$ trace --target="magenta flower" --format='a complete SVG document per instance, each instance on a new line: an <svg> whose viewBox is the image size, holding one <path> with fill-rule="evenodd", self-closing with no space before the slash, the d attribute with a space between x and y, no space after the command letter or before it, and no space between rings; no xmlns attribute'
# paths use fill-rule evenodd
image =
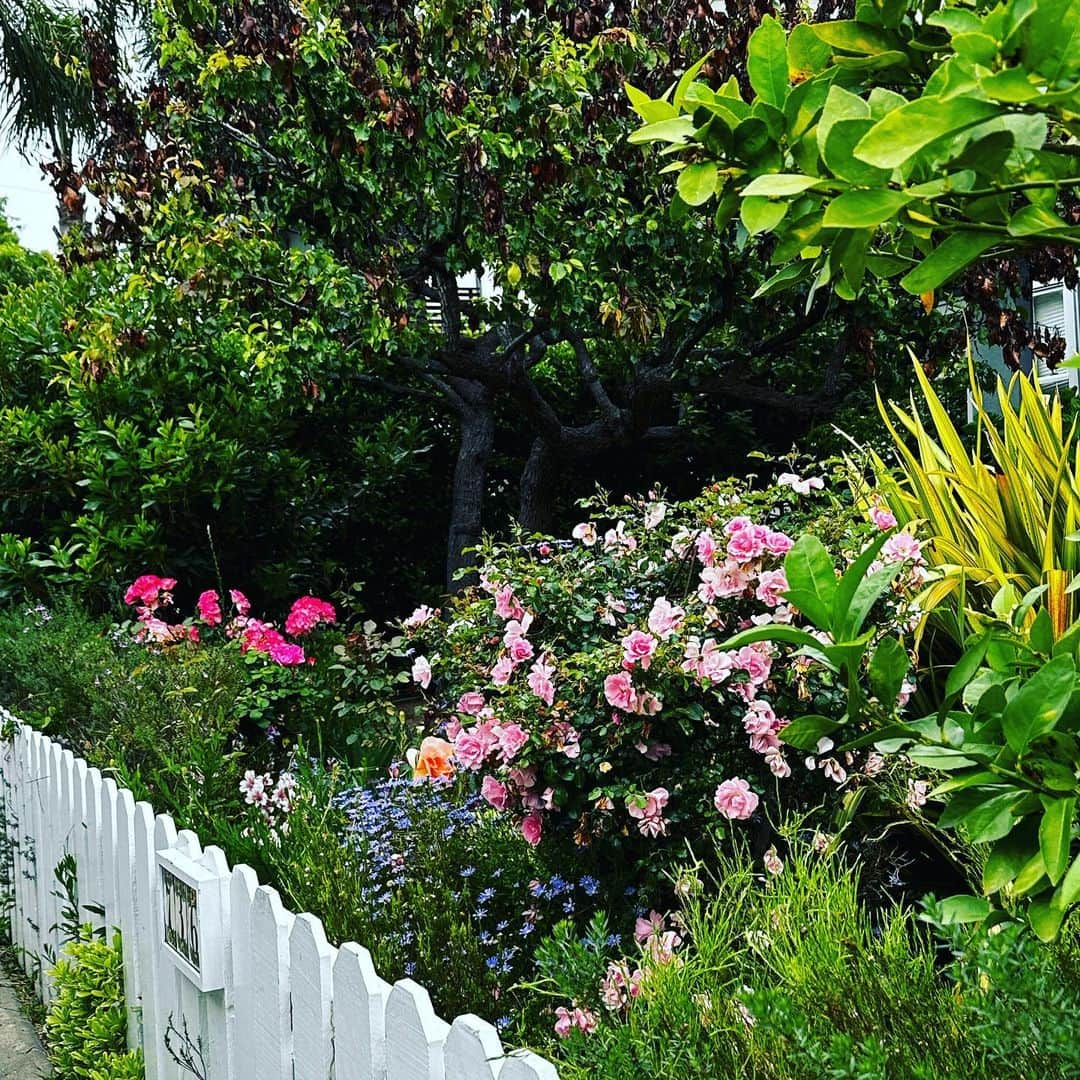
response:
<svg viewBox="0 0 1080 1080"><path fill-rule="evenodd" d="M647 670L657 647L657 641L652 635L639 630L634 630L621 641L624 652L624 665L631 667L636 663L640 663L643 670Z"/></svg>
<svg viewBox="0 0 1080 1080"><path fill-rule="evenodd" d="M521 831L524 838L530 845L535 847L539 844L542 834L542 819L541 814L537 811L532 811L523 818L521 825Z"/></svg>
<svg viewBox="0 0 1080 1080"><path fill-rule="evenodd" d="M206 590L198 596L197 605L200 619L209 626L218 626L222 621L222 612L219 597L215 590Z"/></svg>
<svg viewBox="0 0 1080 1080"><path fill-rule="evenodd" d="M633 711L635 700L635 693L631 676L626 672L620 672L609 676L605 679L604 688L605 696L609 705L627 712Z"/></svg>
<svg viewBox="0 0 1080 1080"><path fill-rule="evenodd" d="M295 637L303 636L321 623L332 624L336 622L336 612L332 605L308 594L299 598L295 601L286 620L285 629L288 634Z"/></svg>

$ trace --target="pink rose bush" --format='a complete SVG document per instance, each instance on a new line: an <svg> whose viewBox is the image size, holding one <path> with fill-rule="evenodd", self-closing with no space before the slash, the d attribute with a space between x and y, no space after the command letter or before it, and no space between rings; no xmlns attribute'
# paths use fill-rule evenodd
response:
<svg viewBox="0 0 1080 1080"><path fill-rule="evenodd" d="M430 725L454 745L456 763L495 810L513 815L525 840L535 845L553 825L570 829L578 843L646 844L701 828L702 820L745 822L777 783L796 786L793 797L836 791L836 769L808 768L780 737L787 723L805 714L841 715L844 694L821 664L770 641L728 650L724 641L748 627L801 622L788 599L783 559L803 531L815 531L852 556L880 529L849 504L818 497L825 481L795 479L758 491L720 483L686 504L661 503L659 494L614 507L593 499L589 516L564 539L485 541L479 553L479 583L453 599L441 620L411 615L401 626L414 651L413 679L426 696ZM919 564L918 539L899 532L890 538L881 557Z"/></svg>

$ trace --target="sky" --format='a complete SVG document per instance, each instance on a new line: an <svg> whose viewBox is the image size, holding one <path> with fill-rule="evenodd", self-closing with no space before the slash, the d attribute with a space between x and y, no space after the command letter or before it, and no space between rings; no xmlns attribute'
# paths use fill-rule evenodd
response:
<svg viewBox="0 0 1080 1080"><path fill-rule="evenodd" d="M13 148L0 145L0 198L6 199L6 215L16 230L24 246L34 250L56 250L57 245L53 229L57 219L55 196L36 164L30 164Z"/></svg>

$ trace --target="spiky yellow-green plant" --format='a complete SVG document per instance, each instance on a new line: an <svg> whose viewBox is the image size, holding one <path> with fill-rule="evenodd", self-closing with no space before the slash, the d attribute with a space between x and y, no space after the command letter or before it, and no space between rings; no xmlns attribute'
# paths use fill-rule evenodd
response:
<svg viewBox="0 0 1080 1080"><path fill-rule="evenodd" d="M925 553L934 573L920 601L925 612L951 601L968 622L976 622L1002 588L1012 586L1016 600L1042 587L1038 603L1047 607L1058 636L1078 617L1076 594L1069 588L1080 565L1080 543L1073 539L1080 524L1080 447L1075 444L1076 423L1066 428L1058 395L1044 395L1034 378L1017 373L1006 386L999 377L996 389L1001 416L989 413L968 358L976 431L974 445L966 445L919 363L914 365L929 424L924 423L913 394L909 411L878 399L879 409L895 445L900 467L892 471L878 455L870 454L879 490L900 523L917 522L929 541Z"/></svg>

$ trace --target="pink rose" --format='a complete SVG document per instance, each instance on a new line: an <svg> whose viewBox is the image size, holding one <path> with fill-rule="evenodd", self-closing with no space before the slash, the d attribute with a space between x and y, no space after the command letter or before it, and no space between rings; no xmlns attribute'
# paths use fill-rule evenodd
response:
<svg viewBox="0 0 1080 1080"><path fill-rule="evenodd" d="M634 710L635 693L631 676L626 672L621 672L609 676L605 679L604 686L605 697L610 706L629 712Z"/></svg>
<svg viewBox="0 0 1080 1080"><path fill-rule="evenodd" d="M414 662L412 666L412 677L414 682L420 685L423 689L427 689L430 684L432 677L432 669L429 662L425 656L419 656Z"/></svg>
<svg viewBox="0 0 1080 1080"><path fill-rule="evenodd" d="M760 574L755 596L768 607L775 608L783 602L783 594L788 590L789 586L785 573L782 569L764 571Z"/></svg>
<svg viewBox="0 0 1080 1080"><path fill-rule="evenodd" d="M595 545L597 541L597 531L594 524L587 522L583 522L576 525L572 532L572 537L582 542L584 546L591 547Z"/></svg>
<svg viewBox="0 0 1080 1080"><path fill-rule="evenodd" d="M672 605L665 597L661 596L655 601L648 617L648 626L650 631L662 640L666 640L674 634L680 627L685 617L685 610L681 607Z"/></svg>
<svg viewBox="0 0 1080 1080"><path fill-rule="evenodd" d="M513 640L509 647L510 658L515 664L530 659L534 653L533 645L524 638L520 637Z"/></svg>
<svg viewBox="0 0 1080 1080"><path fill-rule="evenodd" d="M505 810L509 800L509 794L507 786L490 775L486 775L483 779L481 786L481 795L493 808L500 810Z"/></svg>
<svg viewBox="0 0 1080 1080"><path fill-rule="evenodd" d="M869 512L869 517L873 524L883 531L887 531L897 526L897 520L894 514L886 508L879 505L874 505Z"/></svg>
<svg viewBox="0 0 1080 1080"><path fill-rule="evenodd" d="M728 521L723 529L725 536L729 537L735 533L744 529L752 527L752 522L747 516L737 516Z"/></svg>
<svg viewBox="0 0 1080 1080"><path fill-rule="evenodd" d="M727 543L727 554L738 563L747 563L760 557L765 549L764 537L759 533L757 526L752 525L732 533Z"/></svg>
<svg viewBox="0 0 1080 1080"><path fill-rule="evenodd" d="M479 715L485 706L485 699L483 694L476 691L462 693L457 704L457 711L473 716Z"/></svg>
<svg viewBox="0 0 1080 1080"><path fill-rule="evenodd" d="M495 611L499 618L513 620L520 619L524 613L524 610L515 598L512 586L508 584L500 587L495 594Z"/></svg>
<svg viewBox="0 0 1080 1080"><path fill-rule="evenodd" d="M657 641L652 635L636 629L621 641L624 652L624 664L632 666L639 661L643 670L648 669L651 659L657 648Z"/></svg>
<svg viewBox="0 0 1080 1080"><path fill-rule="evenodd" d="M771 554L778 557L786 554L794 545L794 540L789 536L781 532L775 532L769 531L766 536L764 542L766 550Z"/></svg>
<svg viewBox="0 0 1080 1080"><path fill-rule="evenodd" d="M698 593L701 600L706 603L718 598L726 598L741 595L750 584L750 576L731 559L719 566L707 567L701 572Z"/></svg>
<svg viewBox="0 0 1080 1080"><path fill-rule="evenodd" d="M709 530L703 530L698 536L695 544L697 556L702 565L707 567L713 565L717 549L716 543L712 534Z"/></svg>
<svg viewBox="0 0 1080 1080"><path fill-rule="evenodd" d="M475 729L465 729L458 736L454 743L454 756L461 765L470 770L476 771L483 765L488 753L489 743L479 735Z"/></svg>
<svg viewBox="0 0 1080 1080"><path fill-rule="evenodd" d="M717 787L714 798L714 805L719 812L731 820L746 820L753 814L759 803L759 798L750 788L749 783L741 778L736 777L724 781Z"/></svg>
<svg viewBox="0 0 1080 1080"><path fill-rule="evenodd" d="M538 845L540 841L542 833L542 818L540 812L534 811L526 815L522 821L521 826L522 835L529 844L534 847Z"/></svg>
<svg viewBox="0 0 1080 1080"><path fill-rule="evenodd" d="M415 609L411 615L402 622L405 629L416 629L430 621L437 614L427 605L421 605Z"/></svg>
<svg viewBox="0 0 1080 1080"><path fill-rule="evenodd" d="M504 763L510 762L528 742L529 733L516 723L512 723L498 727L496 736L501 757Z"/></svg>
<svg viewBox="0 0 1080 1080"><path fill-rule="evenodd" d="M222 620L222 613L217 592L213 590L206 590L198 596L197 605L200 619L209 626L218 626Z"/></svg>
<svg viewBox="0 0 1080 1080"><path fill-rule="evenodd" d="M921 543L908 532L900 532L887 539L881 549L882 558L888 563L911 561L920 566L925 560L921 553Z"/></svg>
<svg viewBox="0 0 1080 1080"><path fill-rule="evenodd" d="M549 707L553 704L555 688L551 678L555 668L543 658L533 664L527 679L528 685L534 694L546 703Z"/></svg>
<svg viewBox="0 0 1080 1080"><path fill-rule="evenodd" d="M503 686L509 683L514 670L514 664L509 658L504 656L499 659L491 670L491 678L493 683L497 686Z"/></svg>
<svg viewBox="0 0 1080 1080"><path fill-rule="evenodd" d="M555 1010L556 1020L554 1026L554 1032L560 1039L568 1037L573 1030L575 1026L573 1013L564 1006L560 1006Z"/></svg>

